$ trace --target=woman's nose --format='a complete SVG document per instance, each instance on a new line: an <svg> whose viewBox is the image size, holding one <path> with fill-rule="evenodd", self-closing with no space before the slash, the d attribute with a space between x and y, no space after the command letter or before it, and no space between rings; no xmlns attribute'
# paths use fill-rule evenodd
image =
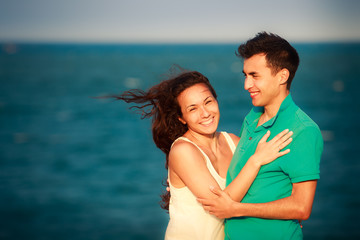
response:
<svg viewBox="0 0 360 240"><path fill-rule="evenodd" d="M210 113L206 107L202 107L201 116L206 118L207 117L211 114Z"/></svg>

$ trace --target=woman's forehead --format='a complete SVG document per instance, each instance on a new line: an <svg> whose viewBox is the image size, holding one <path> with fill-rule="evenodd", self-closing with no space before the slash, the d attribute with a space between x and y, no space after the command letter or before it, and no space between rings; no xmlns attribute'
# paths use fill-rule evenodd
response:
<svg viewBox="0 0 360 240"><path fill-rule="evenodd" d="M178 96L178 100L180 104L183 103L187 104L190 103L196 103L200 101L201 102L210 96L213 96L207 85L200 83L201 84L196 84L186 89Z"/></svg>

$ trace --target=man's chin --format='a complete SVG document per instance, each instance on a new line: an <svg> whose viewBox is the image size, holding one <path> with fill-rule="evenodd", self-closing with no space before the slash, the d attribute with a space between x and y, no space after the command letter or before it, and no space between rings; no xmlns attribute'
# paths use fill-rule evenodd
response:
<svg viewBox="0 0 360 240"><path fill-rule="evenodd" d="M259 103L258 103L254 102L256 103L252 102L252 105L255 107L263 107L266 105Z"/></svg>
<svg viewBox="0 0 360 240"><path fill-rule="evenodd" d="M255 107L262 107L261 103L258 102L260 101L252 100L252 105Z"/></svg>

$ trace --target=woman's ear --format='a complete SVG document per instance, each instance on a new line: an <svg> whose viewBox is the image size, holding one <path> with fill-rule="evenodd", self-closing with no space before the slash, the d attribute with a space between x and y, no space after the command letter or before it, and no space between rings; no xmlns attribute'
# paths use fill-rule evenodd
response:
<svg viewBox="0 0 360 240"><path fill-rule="evenodd" d="M180 116L178 119L182 124L186 125L186 121L184 121Z"/></svg>
<svg viewBox="0 0 360 240"><path fill-rule="evenodd" d="M280 83L281 85L286 84L290 74L288 69L284 68L281 71L280 69L279 75L280 79Z"/></svg>

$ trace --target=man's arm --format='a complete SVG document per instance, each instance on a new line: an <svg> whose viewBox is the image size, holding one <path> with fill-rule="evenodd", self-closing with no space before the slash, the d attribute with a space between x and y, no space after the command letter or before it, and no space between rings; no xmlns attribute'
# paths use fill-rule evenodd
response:
<svg viewBox="0 0 360 240"><path fill-rule="evenodd" d="M274 219L294 219L305 220L309 218L311 213L317 182L317 180L293 183L293 190L291 196L267 203L241 203L233 201L227 194L216 189L211 189L219 198L208 200L210 199L198 199L199 202L203 204L205 210L214 215L220 218L242 217L246 216L251 217Z"/></svg>
<svg viewBox="0 0 360 240"><path fill-rule="evenodd" d="M317 183L316 179L312 181L307 181L293 184L293 192L291 196L271 202L258 204L239 203L239 204L234 210L234 217L249 216L261 218L280 219L293 219L306 220L310 217Z"/></svg>

